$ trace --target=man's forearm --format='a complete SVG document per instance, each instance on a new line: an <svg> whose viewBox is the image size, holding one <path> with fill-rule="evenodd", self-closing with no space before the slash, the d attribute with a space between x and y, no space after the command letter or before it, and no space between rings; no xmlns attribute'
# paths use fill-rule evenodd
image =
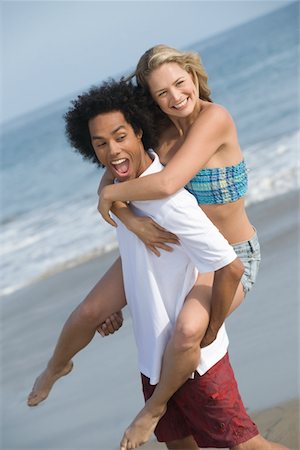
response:
<svg viewBox="0 0 300 450"><path fill-rule="evenodd" d="M209 324L204 337L202 341L201 346L209 345L215 338L220 328L224 322L227 316L233 301L239 283L244 271L243 265L238 258L230 264L216 271L214 277L214 281L212 289L210 316Z"/></svg>

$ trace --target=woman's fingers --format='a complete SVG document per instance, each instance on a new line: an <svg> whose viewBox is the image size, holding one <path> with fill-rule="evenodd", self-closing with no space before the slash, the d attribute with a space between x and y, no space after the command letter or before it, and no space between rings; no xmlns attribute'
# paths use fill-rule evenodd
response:
<svg viewBox="0 0 300 450"><path fill-rule="evenodd" d="M155 226L160 232L158 236L160 242L165 242L177 244L180 244L180 241L176 234L173 233L167 230L155 223Z"/></svg>
<svg viewBox="0 0 300 450"><path fill-rule="evenodd" d="M101 214L103 219L109 224L113 226L113 227L117 227L117 226L116 222L112 219L109 213L105 213L100 211Z"/></svg>
<svg viewBox="0 0 300 450"><path fill-rule="evenodd" d="M149 245L148 243L147 248L158 257L160 257L160 253L156 248L154 245L150 244Z"/></svg>
<svg viewBox="0 0 300 450"><path fill-rule="evenodd" d="M98 205L98 210L104 220L109 224L115 227L117 227L117 226L116 222L112 219L109 213L110 210L112 206L112 202L103 199L101 195L99 198Z"/></svg>
<svg viewBox="0 0 300 450"><path fill-rule="evenodd" d="M173 248L164 243L158 242L154 243L152 243L147 245L147 248L153 252L156 256L160 256L161 254L158 249L164 250L168 252L172 252L173 250Z"/></svg>
<svg viewBox="0 0 300 450"><path fill-rule="evenodd" d="M166 251L171 252L173 251L173 248L165 243L163 242L158 242L154 244L153 244L156 248L157 250L158 248Z"/></svg>
<svg viewBox="0 0 300 450"><path fill-rule="evenodd" d="M160 243L167 243L171 244L180 245L180 242L178 238L168 234L164 234L157 237L157 242Z"/></svg>

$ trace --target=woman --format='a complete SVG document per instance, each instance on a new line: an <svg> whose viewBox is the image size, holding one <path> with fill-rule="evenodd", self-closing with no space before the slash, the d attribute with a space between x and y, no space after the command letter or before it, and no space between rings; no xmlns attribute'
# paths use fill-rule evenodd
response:
<svg viewBox="0 0 300 450"><path fill-rule="evenodd" d="M232 245L245 265L245 273L227 314L236 308L254 283L259 261L259 247L255 232L246 215L243 198L246 192L247 176L233 121L225 109L211 102L207 85L207 77L197 56L189 53L182 53L164 46L156 46L141 57L136 74L139 83L148 89L155 102L165 115L160 116L161 124L160 144L157 150L161 160L167 167L160 173L116 185L105 186L100 193L99 210L108 222L112 223L108 212L111 208L112 203L118 201L153 199L166 196L190 182L187 186L196 197L202 208ZM118 260L69 318L62 332L53 356L50 360L47 368L37 380L28 401L28 405L35 405L45 398L56 380L70 371L72 367L71 358L90 341L99 325L105 318L104 312L101 317L97 312L99 297L115 300L115 311L126 302L124 297L120 262ZM207 325L209 321L210 296L213 274L200 275L194 288L188 297L176 325L175 335L182 346L205 346L214 340L217 330ZM125 434L137 442L141 442L148 438L164 409L164 404L173 393L162 387L164 402L155 404L155 393L152 397L152 411L146 408ZM154 250L165 247L161 242L176 243L176 237L161 229L162 237L154 238L149 245ZM122 221L128 220L128 226L139 235L137 220L129 216ZM157 229L150 221L147 226ZM113 320L119 321L117 314ZM117 284L116 277L121 281ZM147 243L149 238L143 238Z"/></svg>
<svg viewBox="0 0 300 450"><path fill-rule="evenodd" d="M149 92L157 108L157 115L161 111L164 115L161 120L160 146L156 149L162 163L166 166L162 172L120 184L104 186L100 191L99 210L105 220L114 226L109 214L112 202L157 199L171 194L184 186L196 197L200 206L233 247L245 266L245 271L235 297L227 313L230 314L241 302L254 283L260 260L260 251L256 233L248 218L245 210L244 199L247 189L247 171L240 147L234 122L227 111L219 105L212 103L207 83L207 77L198 56L192 53L184 53L160 44L146 52L140 60L134 74L138 83ZM178 334L185 335L186 340L197 337L202 347L211 343L215 338L218 328L211 325L211 318L215 304L211 306L210 321L207 328L207 305L213 274L205 274L198 277L197 283L187 299L178 319L176 329ZM161 389L164 393L160 398L160 390L156 388L151 398L151 407L149 400L142 411L127 431L124 442L136 442L146 437L146 428L151 425L151 431L165 404L161 399L168 400L164 395L167 390L167 381Z"/></svg>

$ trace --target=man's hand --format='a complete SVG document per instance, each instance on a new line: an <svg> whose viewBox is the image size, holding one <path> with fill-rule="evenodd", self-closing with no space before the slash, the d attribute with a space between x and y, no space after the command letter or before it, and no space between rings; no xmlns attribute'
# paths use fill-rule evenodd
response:
<svg viewBox="0 0 300 450"><path fill-rule="evenodd" d="M97 330L102 337L108 336L109 334L113 334L120 329L123 323L123 316L121 311L115 313L110 316L101 324L97 327Z"/></svg>
<svg viewBox="0 0 300 450"><path fill-rule="evenodd" d="M212 335L214 334L208 335L205 334L205 335L202 340L200 344L200 348L203 348L209 345L216 339L217 335L218 334Z"/></svg>

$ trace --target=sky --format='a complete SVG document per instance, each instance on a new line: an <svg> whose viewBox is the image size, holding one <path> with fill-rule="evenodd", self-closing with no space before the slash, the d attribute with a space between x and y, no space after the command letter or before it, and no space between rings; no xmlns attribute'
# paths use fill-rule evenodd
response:
<svg viewBox="0 0 300 450"><path fill-rule="evenodd" d="M149 48L159 43L163 43L180 49L269 12L285 5L288 1L267 0L237 1L220 0L174 1L170 0L160 1L67 1L25 1L1 0L1 57L3 70L1 76L2 96L0 121L5 122L11 121L20 116L74 94L110 76L116 77L134 67L140 56Z"/></svg>

